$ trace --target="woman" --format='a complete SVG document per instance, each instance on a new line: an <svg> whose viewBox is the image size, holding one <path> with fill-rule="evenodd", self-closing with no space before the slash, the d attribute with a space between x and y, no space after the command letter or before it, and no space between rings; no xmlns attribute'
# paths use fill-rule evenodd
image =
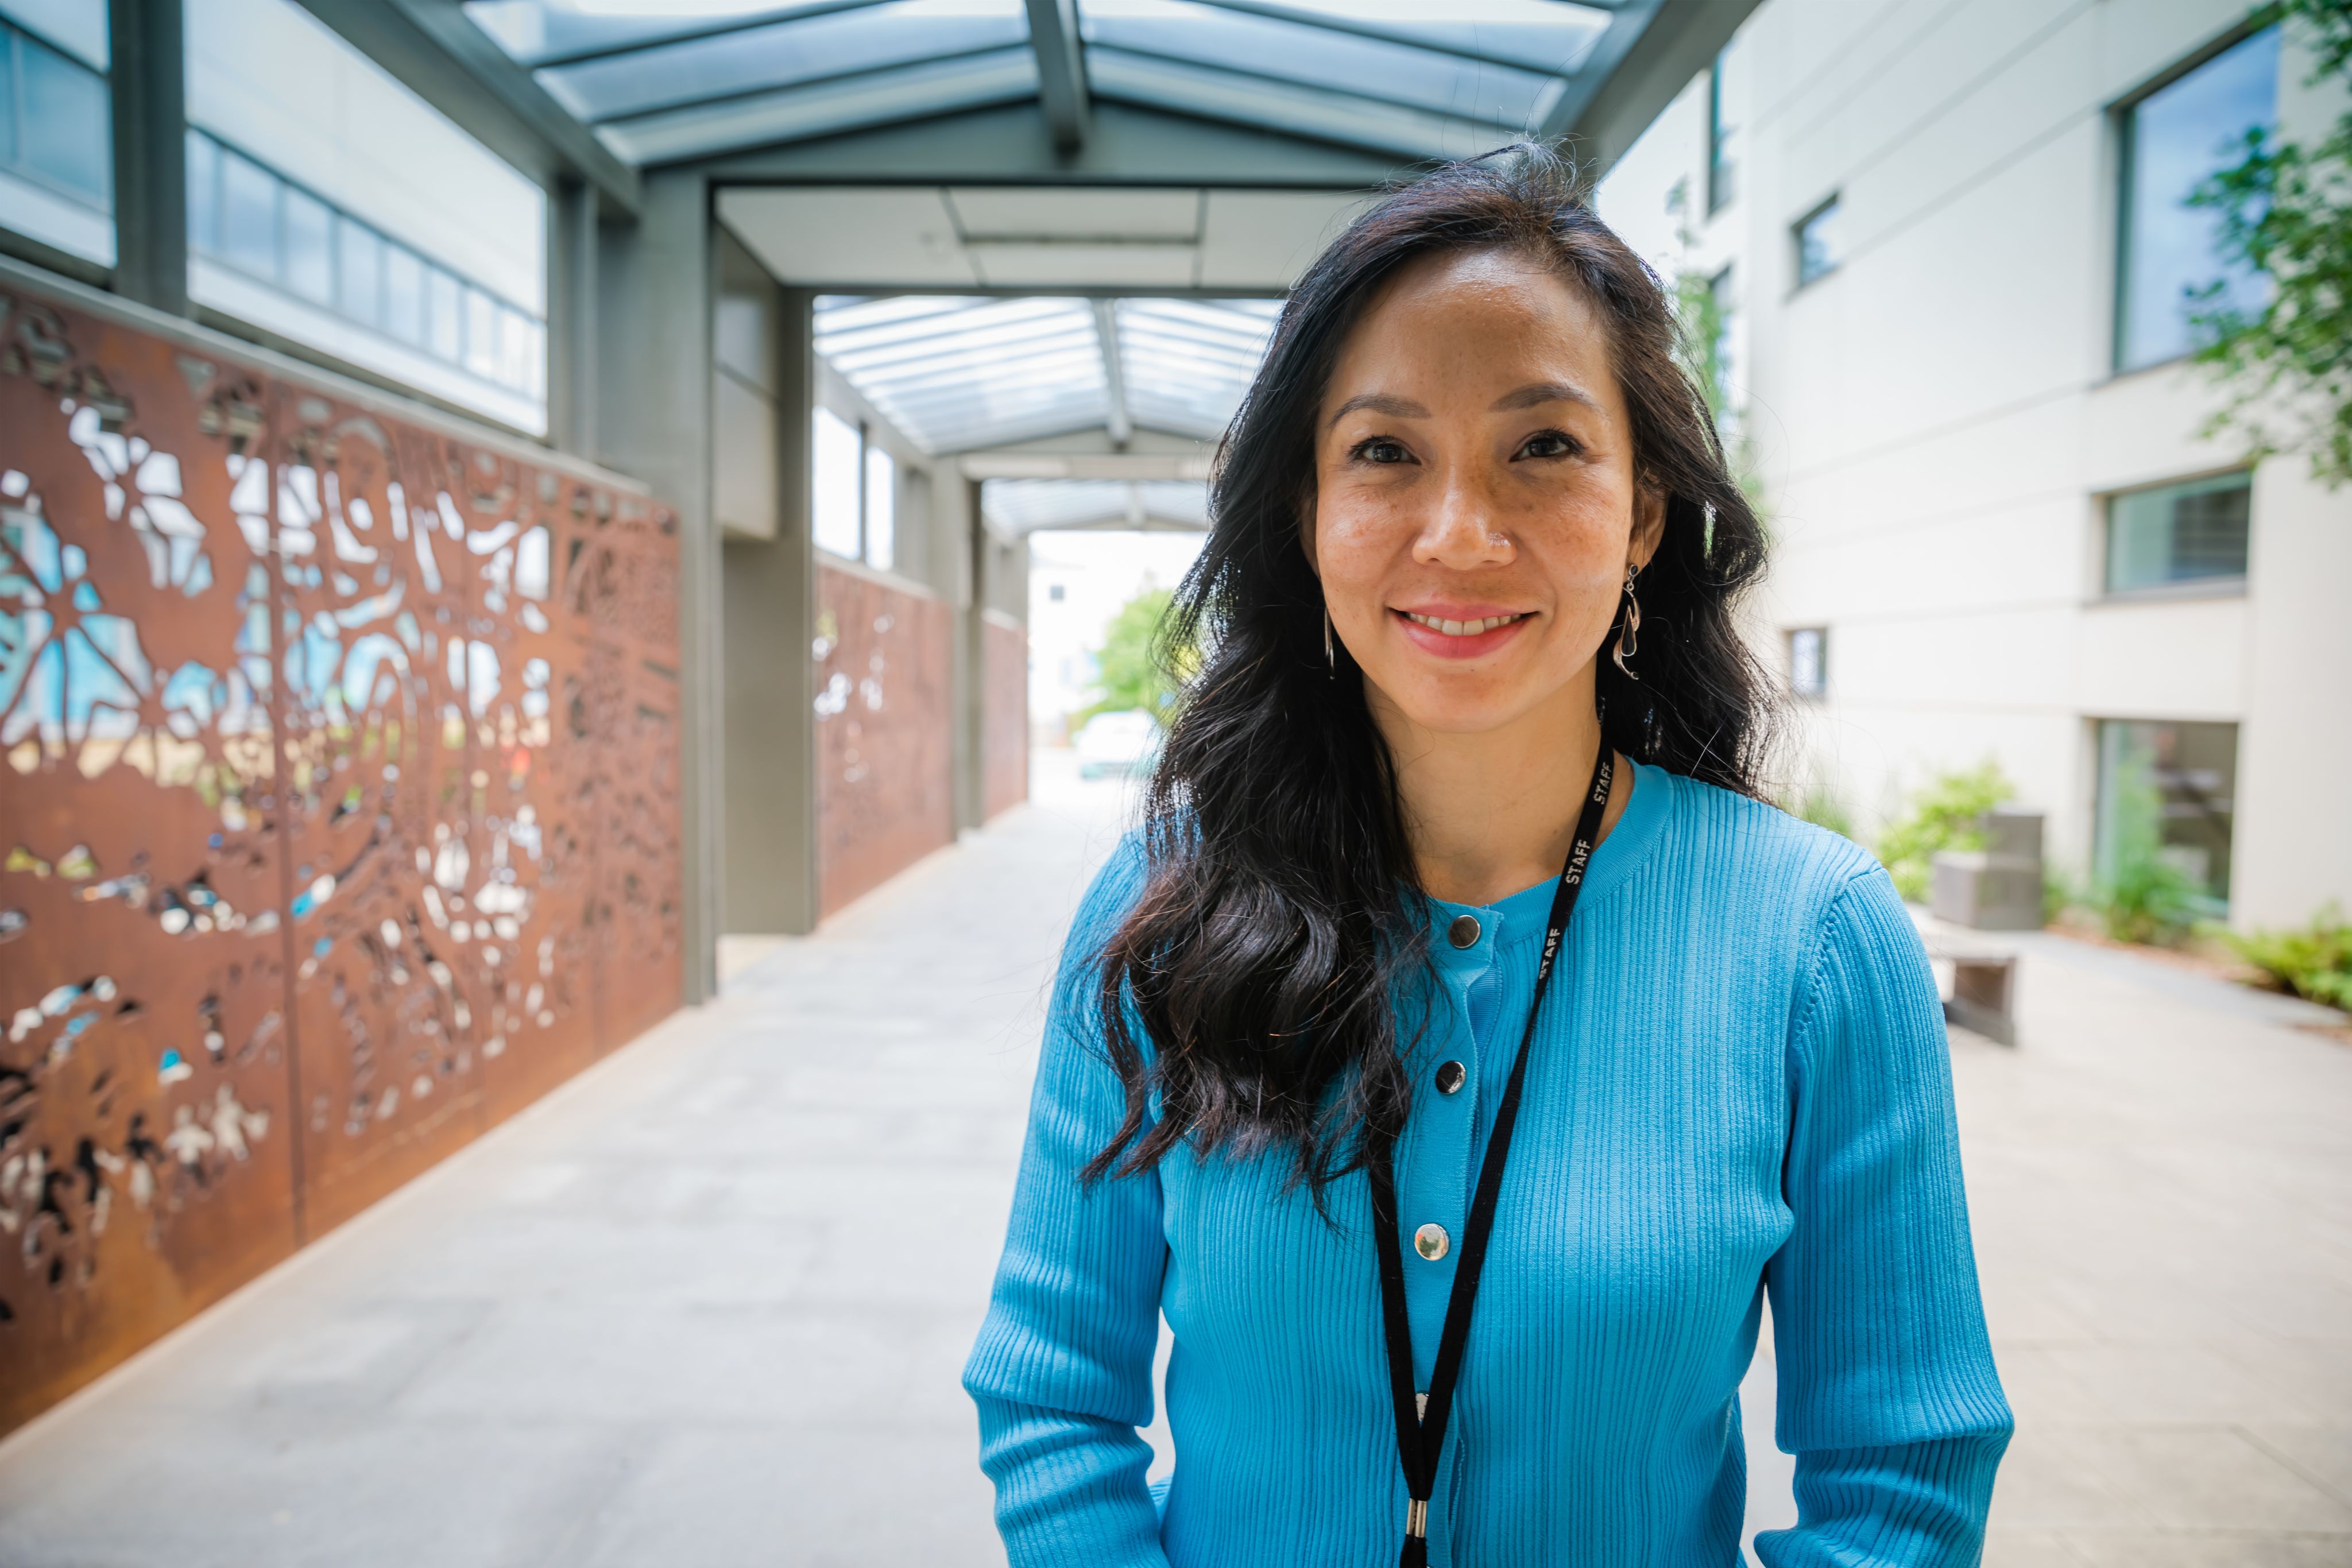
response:
<svg viewBox="0 0 2352 1568"><path fill-rule="evenodd" d="M1745 1485L1738 1393L1769 1294L1780 1375L1779 1443L1795 1454L1800 1523L1756 1541L1767 1565L1972 1563L2011 1419L1990 1363L1968 1236L1940 1009L1920 944L1886 878L1859 849L1758 802L1764 684L1735 630L1734 602L1762 570L1762 529L1726 466L1657 280L1591 213L1554 154L1528 146L1442 171L1389 197L1335 242L1296 289L1224 449L1208 543L1180 599L1176 632L1205 652L1151 784L1145 821L1090 890L1065 955L992 1306L966 1374L1014 1564L1558 1564L1589 1568L1737 1563ZM1177 1464L1164 1491L1146 1487L1156 1326L1173 1332L1166 1389Z"/></svg>

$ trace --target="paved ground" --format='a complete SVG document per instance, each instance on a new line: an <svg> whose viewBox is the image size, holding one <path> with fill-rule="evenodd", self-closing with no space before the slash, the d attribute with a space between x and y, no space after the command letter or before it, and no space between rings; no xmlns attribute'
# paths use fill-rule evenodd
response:
<svg viewBox="0 0 2352 1568"><path fill-rule="evenodd" d="M745 953L724 1001L666 1026L0 1448L0 1564L9 1568L730 1564L957 1566L999 1563L958 1372L983 1301L1015 1157L1043 989L1066 909L1115 830L1118 797L1041 769L1039 802L882 890L813 939ZM1996 1502L1992 1564L2352 1564L2352 1048L2286 1027L2284 1009L2141 963L2041 937L2027 944L2021 1051L1955 1040L1978 1241L2002 1368L2022 1422ZM1786 1462L1769 1450L1769 1375L1750 1378L1753 1524L1789 1519Z"/></svg>

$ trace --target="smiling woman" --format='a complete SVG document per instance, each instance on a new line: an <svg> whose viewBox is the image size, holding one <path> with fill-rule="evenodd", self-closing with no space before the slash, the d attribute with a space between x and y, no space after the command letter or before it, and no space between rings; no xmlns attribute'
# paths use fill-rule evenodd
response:
<svg viewBox="0 0 2352 1568"><path fill-rule="evenodd" d="M1211 535L1165 634L1206 653L1167 735L1140 827L1096 883L1066 950L993 1306L966 1373L1014 1563L1736 1563L1744 1480L1737 1394L1769 1294L1780 1373L1780 1441L1797 1454L1798 1527L1756 1539L1766 1565L1972 1563L2010 1417L1990 1363L1969 1249L1938 1000L1918 939L1885 875L1860 850L1757 800L1765 688L1733 614L1764 564L1761 535L1676 348L1665 290L1590 209L1559 158L1528 146L1441 170L1365 214L1294 291L1218 465ZM1173 1332L1167 1390L1175 1474L1146 1487L1155 1327Z"/></svg>

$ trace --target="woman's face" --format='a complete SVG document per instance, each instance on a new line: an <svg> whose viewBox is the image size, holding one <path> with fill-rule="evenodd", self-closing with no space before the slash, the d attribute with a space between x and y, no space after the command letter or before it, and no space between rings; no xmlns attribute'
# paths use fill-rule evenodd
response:
<svg viewBox="0 0 2352 1568"><path fill-rule="evenodd" d="M1592 661L1614 621L1628 565L1645 565L1663 525L1663 499L1636 483L1630 423L1601 318L1570 286L1523 254L1494 250L1433 256L1401 271L1370 307L1344 344L1317 420L1315 507L1306 542L1337 634L1365 673L1374 710L1433 731L1467 734L1496 729L1550 703L1591 703Z"/></svg>

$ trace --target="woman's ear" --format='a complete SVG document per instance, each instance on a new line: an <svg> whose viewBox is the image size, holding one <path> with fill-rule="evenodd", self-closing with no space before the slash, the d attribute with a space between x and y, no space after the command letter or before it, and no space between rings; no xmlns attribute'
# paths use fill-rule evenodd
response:
<svg viewBox="0 0 2352 1568"><path fill-rule="evenodd" d="M1316 534L1316 501L1312 491L1300 501L1298 532L1302 549L1311 572L1320 579Z"/></svg>
<svg viewBox="0 0 2352 1568"><path fill-rule="evenodd" d="M1629 541L1629 560L1637 571L1646 567L1662 543L1667 509L1667 495L1663 489L1644 484L1637 486L1632 530Z"/></svg>

